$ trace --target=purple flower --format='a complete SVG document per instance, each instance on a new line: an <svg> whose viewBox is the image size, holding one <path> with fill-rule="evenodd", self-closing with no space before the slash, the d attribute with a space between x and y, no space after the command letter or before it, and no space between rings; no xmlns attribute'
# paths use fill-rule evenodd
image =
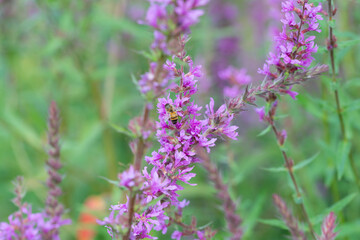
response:
<svg viewBox="0 0 360 240"><path fill-rule="evenodd" d="M198 231L196 232L198 239L195 240L206 240L205 234L201 231Z"/></svg>
<svg viewBox="0 0 360 240"><path fill-rule="evenodd" d="M298 93L299 92L291 91L292 87L291 87L283 92L285 92L285 93L289 95L289 96L295 100L296 100L296 95L297 97Z"/></svg>
<svg viewBox="0 0 360 240"><path fill-rule="evenodd" d="M282 12L288 12L293 11L295 10L294 3L296 1L286 1L281 3L282 7Z"/></svg>
<svg viewBox="0 0 360 240"><path fill-rule="evenodd" d="M179 231L174 231L172 235L171 234L171 238L176 240L180 240L182 236L182 233Z"/></svg>
<svg viewBox="0 0 360 240"><path fill-rule="evenodd" d="M167 12L166 8L167 4L159 4L151 3L146 15L146 23L156 29L159 29L164 30L164 25L163 25L159 23L163 20L166 20L167 16Z"/></svg>
<svg viewBox="0 0 360 240"><path fill-rule="evenodd" d="M217 110L215 113L214 108L214 101L211 97L209 105L206 105L206 111L205 113L207 117L207 119L203 120L203 124L205 132L206 133L210 135L220 135L226 136L232 139L236 140L238 134L235 130L239 127L230 125L232 120L234 116L234 114L230 113L227 108L225 104L221 105Z"/></svg>
<svg viewBox="0 0 360 240"><path fill-rule="evenodd" d="M224 70L219 72L218 74L220 79L221 79L227 82L227 84L231 86L229 87L225 87L224 90L224 96L227 97L234 98L239 96L242 92L242 87L251 83L251 78L250 76L246 74L246 69L242 69L238 70L231 66L230 66Z"/></svg>
<svg viewBox="0 0 360 240"><path fill-rule="evenodd" d="M17 177L17 179L13 182L15 186L15 190L14 191L16 196L13 200L14 204L18 207L18 211L12 214L8 218L8 222L0 222L0 239L25 239L38 240L43 239L42 234L43 234L42 227L42 222L45 217L45 213L33 213L32 210L31 205L23 202L23 197L25 194L23 187L23 177Z"/></svg>
<svg viewBox="0 0 360 240"><path fill-rule="evenodd" d="M235 139L237 135L235 131L237 127L229 125L234 115L227 112L225 104L215 111L213 98L207 108L207 115L209 119L201 121L197 119L200 115L201 108L192 101L192 97L197 91L197 78L202 75L200 66L194 66L190 57L183 53L178 55L179 59L188 64L188 72L184 72L184 67L177 68L174 62L167 61L164 66L172 75L180 78L180 83L174 90L175 96L170 99L170 94L165 98L158 98L157 110L159 115L156 134L160 146L158 151L153 152L151 157L145 157L146 161L152 166L150 174L145 166L141 177L131 165L130 169L119 175L119 184L128 188L141 185L140 193L136 195L135 203L137 211L134 216L134 221L130 227L124 222L129 211L128 204L119 205L111 210L109 217L98 223L108 226L112 234L119 235L122 229L130 228L130 235L137 239L151 238L150 232L154 229L158 231L166 232L168 221L167 212L175 211L178 215L182 215L182 209L190 203L186 200L179 202L177 193L184 188L178 183L183 182L190 185L196 185L190 182L197 175L192 172L195 163L199 161L195 153L195 147L201 146L209 150L217 139L211 136L222 135ZM172 112L176 112L178 122L169 121L169 105ZM157 201L156 205L151 205L152 201L163 197L164 201ZM211 129L205 122L213 122ZM178 238L181 234L174 234Z"/></svg>
<svg viewBox="0 0 360 240"><path fill-rule="evenodd" d="M209 1L207 0L177 0L176 3L175 11L177 14L179 18L178 19L178 23L182 29L186 32L187 32L190 26L195 24L199 21L199 17L203 15L205 11L198 9L194 9L196 8L204 5Z"/></svg>
<svg viewBox="0 0 360 240"><path fill-rule="evenodd" d="M206 4L209 0L179 0L175 1L167 0L150 0L150 6L146 14L145 21L139 23L144 23L154 28L154 40L151 46L157 56L165 56L172 54L176 55L183 45L176 45L178 42L178 36L184 37L184 33L188 33L190 30L190 26L198 22L201 15L203 15L203 10L197 9L197 8ZM147 94L152 91L154 95L149 95L155 98L163 95L166 88L172 88L172 85L168 85L168 80L173 77L168 75L171 71L165 67L162 66L163 61L160 57L156 61L151 63L149 72L143 74L138 82L141 93Z"/></svg>
<svg viewBox="0 0 360 240"><path fill-rule="evenodd" d="M287 138L287 133L285 129L283 129L279 134L278 140L280 145L282 145L280 146L284 145L285 141Z"/></svg>
<svg viewBox="0 0 360 240"><path fill-rule="evenodd" d="M264 107L256 108L255 107L255 112L258 114L259 118L260 121L264 121L265 115L265 107L263 106Z"/></svg>
<svg viewBox="0 0 360 240"><path fill-rule="evenodd" d="M25 204L20 207L18 211L8 217L9 223L5 222L0 222L0 239L24 239L39 240L43 239L41 233L39 226L40 226L41 222L44 217L41 213L33 213L30 205Z"/></svg>
<svg viewBox="0 0 360 240"><path fill-rule="evenodd" d="M161 95L162 95L164 90L172 85L168 85L169 79L173 77L172 73L163 69L164 70L159 70L158 65L157 63L153 62L150 65L150 71L142 75L141 78L138 83L141 91L143 93L147 93L151 91L153 91L156 96Z"/></svg>
<svg viewBox="0 0 360 240"><path fill-rule="evenodd" d="M178 192L182 190L181 182L193 186L192 180L196 175L192 171L199 160L196 154L196 149L200 146L210 151L218 137L225 136L236 139L236 126L231 126L230 122L233 118L233 114L228 111L225 104L215 111L212 98L206 112L205 120L199 120L201 107L194 102L193 95L198 92L197 85L198 80L202 75L201 66L195 65L184 49L185 44L188 40L187 35L181 34L177 41L180 48L177 53L173 54L172 61L151 63L150 71L142 76L139 85L143 93L154 92L158 98L157 108L158 118L156 125L156 136L160 147L145 159L150 166L144 168L141 175L133 167L119 175L119 185L127 188L129 195L127 203L113 206L108 217L97 223L107 226L109 233L116 238L122 236L126 233L132 239L155 238L149 233L153 230L166 232L169 225L173 223L175 218L180 219L182 215L182 209L190 203L186 200L180 201ZM174 12L167 14L173 16L167 20L175 22L180 33L188 32L188 27L198 21L198 17L204 13L197 7L207 4L207 0L186 0L168 1L152 0L151 4L159 4L172 5ZM164 41L165 31L161 30L159 23L163 23L163 13L161 7L155 7L149 12L156 15L147 18L151 26L158 28L154 48L159 51ZM196 224L193 220L190 233L188 228L183 231L188 235L198 234L199 239L203 239L202 231L197 233ZM173 238L180 239L183 233L179 231L172 234ZM177 66L175 57L186 66ZM159 97L169 90L173 93L164 97ZM171 81L177 82L178 85L166 84ZM140 187L134 192L133 187ZM128 215L135 210L134 215Z"/></svg>
<svg viewBox="0 0 360 240"><path fill-rule="evenodd" d="M316 7L312 4L305 3L302 1L289 0L282 3L282 11L285 12L285 16L281 21L283 24L283 30L275 37L276 45L275 52L270 54L266 64L265 64L263 69L257 70L261 74L266 75L272 79L277 78L282 73L287 72L292 73L299 69L302 69L309 66L313 60L312 53L317 52L317 47L314 43L315 36L305 38L305 34L313 31L320 32L319 25L317 21L323 19L319 14L322 9L320 4ZM272 65L276 71L269 71Z"/></svg>
<svg viewBox="0 0 360 240"><path fill-rule="evenodd" d="M137 187L139 186L142 180L142 177L140 173L134 170L134 166L133 168L132 164L128 170L121 173L118 177L120 181L118 185L123 186L130 189L130 188Z"/></svg>

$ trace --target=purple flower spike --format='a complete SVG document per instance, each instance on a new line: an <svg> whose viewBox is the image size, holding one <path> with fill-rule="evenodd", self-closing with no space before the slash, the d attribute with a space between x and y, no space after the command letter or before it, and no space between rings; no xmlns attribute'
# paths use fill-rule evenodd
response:
<svg viewBox="0 0 360 240"><path fill-rule="evenodd" d="M311 32L320 32L318 20L323 20L319 13L320 13L322 9L321 4L315 6L311 3L305 3L308 1L302 1L290 0L282 3L282 10L285 14L284 18L280 21L284 24L282 30L275 38L276 42L275 51L274 53L270 53L267 61L263 68L258 70L259 73L267 76L272 79L277 78L282 73L286 72L293 73L299 69L303 69L309 66L313 60L312 54L317 51L317 47L314 43L315 36L305 37L305 34ZM272 66L275 71L270 70Z"/></svg>
<svg viewBox="0 0 360 240"><path fill-rule="evenodd" d="M42 229L42 239L59 239L59 230L62 225L66 225L71 223L71 219L62 219L62 215L64 214L64 208L62 204L57 200L62 193L61 189L59 186L62 180L60 173L58 172L61 166L60 159L59 133L60 119L59 115L59 111L55 102L51 102L49 109L48 132L48 141L50 148L48 152L49 158L47 164L49 168L48 170L49 176L47 183L48 189L49 187L46 203L45 215L43 221L40 226Z"/></svg>

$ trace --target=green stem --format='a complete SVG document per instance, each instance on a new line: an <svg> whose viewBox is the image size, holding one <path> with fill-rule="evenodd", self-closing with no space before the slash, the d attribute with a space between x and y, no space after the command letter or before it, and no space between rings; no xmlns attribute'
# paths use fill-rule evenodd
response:
<svg viewBox="0 0 360 240"><path fill-rule="evenodd" d="M280 148L280 149L291 179L296 191L297 198L301 199L301 202L299 203L301 210L309 228L311 234L314 240L318 239L317 238L308 214L306 210L305 206L303 202L303 198L298 184L295 177L292 167L293 164L288 156L286 152L283 148ZM279 133L276 127L273 119L269 113L270 118L269 122L276 137L278 142L278 144L280 144Z"/></svg>
<svg viewBox="0 0 360 240"><path fill-rule="evenodd" d="M339 122L341 131L342 139L344 142L348 141L347 137L348 138L345 126L344 119L341 106L338 90L336 88L334 91L334 95ZM329 47L330 47L329 51L331 64L332 76L332 81L333 83L337 83L335 68L335 60L334 45L335 45L333 32L333 28L329 25ZM350 161L351 169L355 178L355 181L359 190L360 190L360 177L358 172L356 166L355 162L353 158L353 147L351 146L348 157ZM332 2L331 0L328 0L328 11L329 21L332 21L333 17L333 13Z"/></svg>

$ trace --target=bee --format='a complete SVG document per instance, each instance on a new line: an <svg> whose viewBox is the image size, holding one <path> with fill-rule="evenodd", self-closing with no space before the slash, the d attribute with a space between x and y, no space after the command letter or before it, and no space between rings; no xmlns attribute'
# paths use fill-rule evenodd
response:
<svg viewBox="0 0 360 240"><path fill-rule="evenodd" d="M169 118L173 124L176 124L178 120L178 116L177 111L176 111L174 106L173 106L168 103L165 106L165 108L168 114L169 114Z"/></svg>

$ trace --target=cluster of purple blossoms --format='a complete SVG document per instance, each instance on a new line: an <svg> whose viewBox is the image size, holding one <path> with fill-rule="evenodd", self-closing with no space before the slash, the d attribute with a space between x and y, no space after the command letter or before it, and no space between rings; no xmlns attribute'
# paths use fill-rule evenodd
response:
<svg viewBox="0 0 360 240"><path fill-rule="evenodd" d="M19 240L23 239L36 240L59 240L59 230L61 226L71 224L71 219L63 219L64 209L63 205L58 200L58 199L62 192L61 188L59 186L62 180L62 176L58 172L62 165L60 161L59 130L60 121L59 112L55 102L52 102L49 108L48 131L48 137L49 149L48 154L49 158L47 162L49 178L47 180L46 184L48 188L48 197L47 195L45 210L38 213L33 213L32 210L31 205L27 203L22 203L23 197L25 193L22 185L23 179L22 177L18 177L15 183L15 191L16 197L13 202L20 209L16 212L8 217L9 223L5 222L0 222L0 239Z"/></svg>
<svg viewBox="0 0 360 240"><path fill-rule="evenodd" d="M283 25L282 31L275 38L276 44L274 53L271 53L263 68L258 71L260 73L267 76L271 79L275 79L285 72L292 73L299 69L304 69L305 67L309 67L313 59L312 54L317 51L317 47L314 43L315 36L306 37L305 34L309 32L320 32L318 20L322 19L321 15L317 14L323 9L321 5L316 6L312 3L308 3L308 0L289 0L282 3L282 12L285 12L285 17L281 21ZM275 69L270 69L273 65ZM297 15L299 20L295 19Z"/></svg>
<svg viewBox="0 0 360 240"><path fill-rule="evenodd" d="M14 181L15 189L15 194L16 196L13 201L16 206L18 207L18 211L10 215L8 218L9 223L5 222L0 222L0 239L9 240L13 239L15 240L26 239L41 240L41 235L39 231L39 223L43 217L41 213L33 213L31 206L26 203L23 203L24 190L23 189L23 177L19 177Z"/></svg>
<svg viewBox="0 0 360 240"><path fill-rule="evenodd" d="M198 8L205 5L209 0L178 0L174 1L168 0L149 0L150 4L144 23L154 28L154 40L151 46L154 53L160 59L150 64L150 71L141 76L141 78L138 82L141 92L145 94L151 92L153 92L155 98L164 94L164 90L172 87L173 86L168 86L169 80L172 79L171 72L167 72L162 66L167 56L178 52L178 40L181 34L190 32L190 27L199 21L199 17L204 14L203 10Z"/></svg>
<svg viewBox="0 0 360 240"><path fill-rule="evenodd" d="M197 78L201 77L201 66L193 66L193 62L183 49L176 57L187 66L188 71L184 72L184 66L178 67L174 61L168 61L164 64L164 68L173 74L175 79L180 79L180 84L170 90L175 94L174 100L169 95L165 98L159 98L157 108L159 116L156 135L161 146L158 151L154 151L151 157L145 157L146 162L153 167L149 173L146 166L141 174L132 168L119 175L120 185L136 194L128 197L128 203L112 206L110 215L98 224L106 225L112 237L118 237L126 234L132 239L152 238L149 233L152 229L166 233L168 227L172 224L179 224L183 229L172 234L172 239L179 239L183 236L196 234L199 239L209 239L214 233L208 230L201 231L196 228L196 220L189 225L181 224L182 209L190 203L185 200L179 201L178 191L182 190L181 182L191 185L190 181L196 174L191 172L195 163L199 161L195 148L200 147L205 148L209 152L211 147L215 146L216 136L225 136L236 140L236 131L237 127L229 125L234 115L226 111L226 105L222 105L218 110L214 112L214 102L211 98L210 104L206 106L206 117L203 121L198 119L201 108L190 99L197 91ZM130 212L129 203L133 197L135 208L134 218L129 221ZM169 106L176 112L177 116L176 124L170 121ZM187 40L184 36L181 40L183 46Z"/></svg>
<svg viewBox="0 0 360 240"><path fill-rule="evenodd" d="M252 80L251 81L251 76L247 75L246 70L247 69L237 69L231 66L230 66L224 70L220 71L218 74L220 79L226 81L227 83L223 90L223 93L225 97L233 98L238 96L241 95L242 91L246 85L250 84Z"/></svg>
<svg viewBox="0 0 360 240"><path fill-rule="evenodd" d="M8 218L9 223L5 222L0 222L0 239L13 240L29 239L34 240L42 240L41 233L39 230L39 227L42 221L43 217L42 213L33 213L30 205L25 203L21 206L20 206L18 211L10 215Z"/></svg>
<svg viewBox="0 0 360 240"><path fill-rule="evenodd" d="M218 110L214 110L214 99L206 106L205 119L199 121L201 108L192 101L192 97L197 91L197 81L201 76L201 70L199 66L194 66L192 59L185 54L184 47L187 40L181 33L188 31L189 21L195 23L202 12L194 9L207 1L152 1L147 17L148 24L154 27L158 32L154 35L158 39L165 39L167 48L157 48L164 54L173 54L173 61L165 60L167 55L162 55L163 59L151 64L151 70L142 81L148 85L150 90L154 90L153 86L158 86L162 93L154 96L163 95L167 89L173 93L164 98L159 98L157 106L159 120L156 124L157 131L156 136L161 146L158 151L154 151L150 157L145 157L146 162L153 168L149 171L146 166L141 173L132 167L120 175L118 185L128 191L127 203L110 206L111 214L98 224L106 226L110 235L114 238L123 237L130 239L155 238L150 235L151 230L161 231L164 235L171 224L178 224L183 230L173 232L172 239L179 239L183 236L192 235L197 235L199 239L209 239L214 234L211 230L199 231L196 226L196 219L189 225L182 223L182 209L189 204L186 200L180 201L178 192L183 189L180 182L191 185L191 179L196 176L192 171L195 163L200 161L197 149L203 148L210 152L210 148L215 146L215 142L219 136L233 139L237 137L236 126L232 126L231 122L236 112L243 110L246 104L255 105L256 96L262 97L273 102L274 115L277 105L275 94L287 94L295 98L297 93L291 90L291 85L308 79L322 71L321 66L312 70L295 73L294 68L301 69L297 63L290 64L286 63L285 55L279 55L278 74L268 76L261 85L254 88L248 87L241 91L241 86L248 85L251 80L244 70L237 70L233 68L229 68L220 73L221 77L235 82L237 86L237 97L230 99L227 104L220 106ZM299 1L303 8L303 13L299 15L302 20L299 26L298 36L293 30L282 43L291 42L297 47L294 53L294 58L303 61L312 57L308 54L313 48L313 37L304 41L304 35L314 24L309 18L320 19L311 13L319 10L312 5ZM151 79L172 82L179 81L179 85L173 84L165 86L148 80ZM283 72L287 71L293 75L285 79ZM168 24L170 20L175 23L175 31ZM280 134L284 142L286 138L286 131ZM305 23L309 25L308 29L300 31ZM168 13L167 8L171 4L173 12ZM187 14L193 15L188 19L182 19ZM265 119L265 113L262 109L260 116ZM282 5L287 8L289 1ZM175 58L183 64L175 63ZM277 49L283 49L281 43ZM308 44L303 45L302 40Z"/></svg>

